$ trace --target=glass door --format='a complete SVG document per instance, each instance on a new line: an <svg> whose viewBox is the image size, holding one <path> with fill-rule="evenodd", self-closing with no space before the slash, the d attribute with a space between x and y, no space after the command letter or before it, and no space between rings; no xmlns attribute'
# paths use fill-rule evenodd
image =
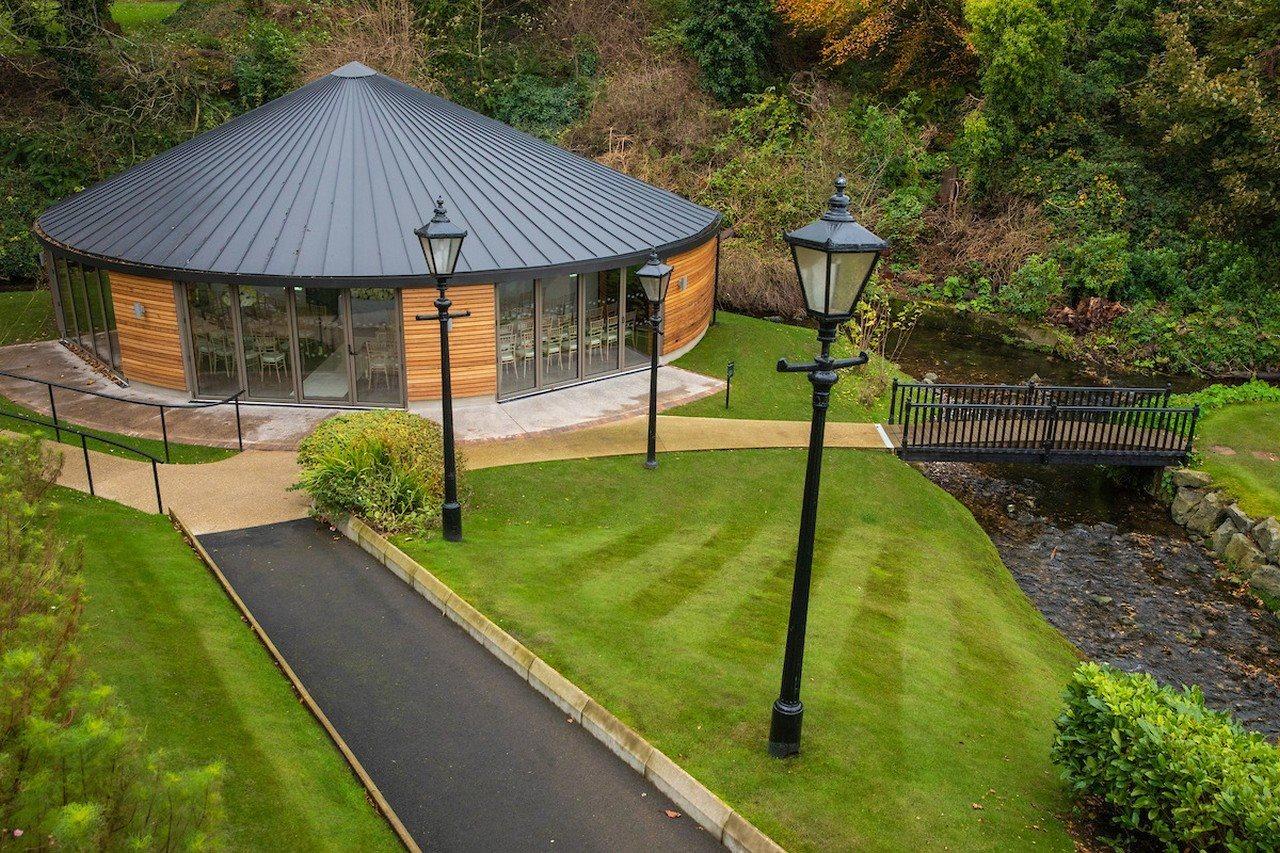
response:
<svg viewBox="0 0 1280 853"><path fill-rule="evenodd" d="M224 398L236 392L240 386L232 315L233 289L229 285L214 283L192 283L186 285L188 325L192 345L191 352L194 368L195 388L197 396Z"/></svg>
<svg viewBox="0 0 1280 853"><path fill-rule="evenodd" d="M535 360L537 353L537 332L535 318L535 281L530 280L499 283L497 290L497 340L499 387L499 396L503 397L534 389L537 382L537 370Z"/></svg>
<svg viewBox="0 0 1280 853"><path fill-rule="evenodd" d="M626 312L623 352L623 368L632 367L649 363L652 350L653 332L648 324L649 306L643 288L632 273L640 267L635 267L628 271L625 294Z"/></svg>
<svg viewBox="0 0 1280 853"><path fill-rule="evenodd" d="M614 269L602 271L587 277L588 284L584 296L584 310L585 314L583 348L585 352L585 371L588 376L601 375L619 370L620 319L619 311L621 270Z"/></svg>
<svg viewBox="0 0 1280 853"><path fill-rule="evenodd" d="M293 355L288 290L281 286L238 286L241 333L241 348L247 383L247 396L258 399L285 401L296 400L293 376Z"/></svg>
<svg viewBox="0 0 1280 853"><path fill-rule="evenodd" d="M353 288L349 296L352 339L355 356L355 382L356 402L364 404L399 404L403 402L402 387L399 309L395 290L388 288Z"/></svg>
<svg viewBox="0 0 1280 853"><path fill-rule="evenodd" d="M574 380L579 376L578 354L579 350L579 314L578 309L579 275L571 275L548 278L541 281L541 308L540 312L542 348L541 387L550 387Z"/></svg>
<svg viewBox="0 0 1280 853"><path fill-rule="evenodd" d="M294 287L298 356L302 388L302 399L309 402L351 402L350 361L354 350L348 346L343 291L335 288L316 288Z"/></svg>

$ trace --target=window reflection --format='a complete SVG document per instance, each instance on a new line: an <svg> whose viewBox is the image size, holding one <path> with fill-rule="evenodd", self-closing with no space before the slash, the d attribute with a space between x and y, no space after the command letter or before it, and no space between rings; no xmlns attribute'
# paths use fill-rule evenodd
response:
<svg viewBox="0 0 1280 853"><path fill-rule="evenodd" d="M52 269L53 285L58 295L58 314L64 339L76 343L89 355L112 367L119 368L120 360L116 322L109 277L106 271L63 259L55 259Z"/></svg>
<svg viewBox="0 0 1280 853"><path fill-rule="evenodd" d="M350 291L352 333L356 362L356 398L359 403L385 404L398 403L401 398L401 364L399 334L399 319L395 290L388 288L355 288Z"/></svg>

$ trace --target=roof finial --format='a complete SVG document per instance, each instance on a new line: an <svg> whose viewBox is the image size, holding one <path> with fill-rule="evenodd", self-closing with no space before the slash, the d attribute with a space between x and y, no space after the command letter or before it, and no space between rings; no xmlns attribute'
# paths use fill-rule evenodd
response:
<svg viewBox="0 0 1280 853"><path fill-rule="evenodd" d="M822 218L828 221L853 221L853 217L849 212L851 201L845 190L847 186L847 181L842 171L834 181L835 193L829 198L829 208Z"/></svg>

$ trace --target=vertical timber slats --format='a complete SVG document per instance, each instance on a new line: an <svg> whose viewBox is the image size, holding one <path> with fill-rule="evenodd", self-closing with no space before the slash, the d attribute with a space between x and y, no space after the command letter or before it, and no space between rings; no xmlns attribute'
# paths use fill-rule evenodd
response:
<svg viewBox="0 0 1280 853"><path fill-rule="evenodd" d="M173 282L104 270L109 279L120 347L121 371L126 379L166 388L186 391L187 387ZM143 307L143 317L137 317L134 308L137 303Z"/></svg>
<svg viewBox="0 0 1280 853"><path fill-rule="evenodd" d="M497 387L495 315L495 286L491 284L457 285L447 289L453 303L452 312L471 311L471 317L455 319L449 335L451 363L452 393L455 398L496 395ZM405 360L409 402L441 398L439 321L416 321L416 314L435 314L434 303L439 292L433 287L405 288L403 294L403 313Z"/></svg>

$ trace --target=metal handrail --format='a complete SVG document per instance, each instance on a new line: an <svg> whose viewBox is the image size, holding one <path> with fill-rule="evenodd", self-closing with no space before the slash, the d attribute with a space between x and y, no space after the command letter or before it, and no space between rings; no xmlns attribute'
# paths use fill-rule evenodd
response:
<svg viewBox="0 0 1280 853"><path fill-rule="evenodd" d="M167 429L166 410L180 409L185 410L207 408L234 403L238 450L244 450L240 408L240 398L245 392L244 388L221 400L200 402L174 403L162 403L150 401L130 399L93 390L23 375L0 369L0 376L43 385L47 387L52 420L52 426L60 442L62 430L75 431L62 425L58 417L54 392L55 388L133 405L138 405L157 408L159 412L164 450L164 463L171 462L169 437Z"/></svg>
<svg viewBox="0 0 1280 853"><path fill-rule="evenodd" d="M1132 404L1168 406L1172 388L1134 388L1119 386L1078 386L1044 385L1033 382L1017 385L902 382L896 378L892 384L889 414L889 424L900 423L906 402L921 404L925 402L963 403L968 401L994 403L998 405L1033 404L1039 401L1046 405L1056 403L1060 405L1104 405L1111 406Z"/></svg>
<svg viewBox="0 0 1280 853"><path fill-rule="evenodd" d="M150 462L158 513L164 514L158 472L159 458L135 447L70 427L63 426L59 429L79 436L86 473L89 495L96 495L88 449L88 440L94 440L139 455ZM0 410L0 416L7 417L49 428L54 428L54 424L37 418L8 411ZM60 432L55 428L59 443L61 443Z"/></svg>
<svg viewBox="0 0 1280 853"><path fill-rule="evenodd" d="M1200 407L1078 405L934 402L921 403L903 399L902 449L921 448L968 450L996 450L1038 452L1043 456L1055 452L1071 453L1132 454L1147 452L1190 454ZM1104 436L1089 433L1089 424L1112 424L1119 432ZM962 423L977 424L962 431L957 425Z"/></svg>

